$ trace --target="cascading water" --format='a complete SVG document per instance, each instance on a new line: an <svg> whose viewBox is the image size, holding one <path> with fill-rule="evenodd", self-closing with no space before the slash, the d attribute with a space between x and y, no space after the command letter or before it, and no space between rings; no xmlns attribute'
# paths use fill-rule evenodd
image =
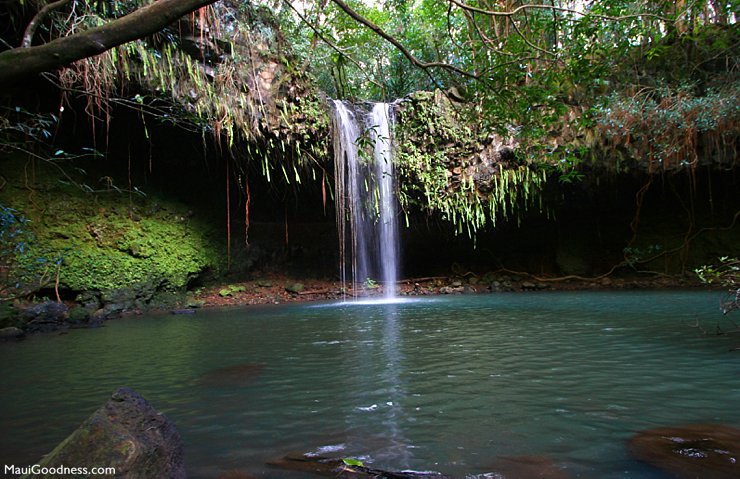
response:
<svg viewBox="0 0 740 479"><path fill-rule="evenodd" d="M398 276L398 237L396 207L395 182L395 175L392 158L392 150L390 126L390 106L386 103L376 103L367 119L368 125L371 129L371 138L374 143L373 154L375 170L375 176L379 193L378 237L379 243L379 256L381 276L384 286L384 293L387 298L395 297L397 290L396 283Z"/></svg>
<svg viewBox="0 0 740 479"><path fill-rule="evenodd" d="M391 111L389 103L378 103L367 113L357 111L354 107L335 99L333 121L335 161L335 194L337 221L340 246L340 275L343 284L347 284L346 268L348 247L351 255L352 285L355 291L378 280L383 284L384 296L389 300L396 296L399 258L395 177L392 158L391 129ZM363 146L372 147L372 154L367 150Z"/></svg>

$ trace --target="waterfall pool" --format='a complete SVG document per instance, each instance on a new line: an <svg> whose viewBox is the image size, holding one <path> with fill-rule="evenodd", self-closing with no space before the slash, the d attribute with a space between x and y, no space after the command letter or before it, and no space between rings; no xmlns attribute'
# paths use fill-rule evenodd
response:
<svg viewBox="0 0 740 479"><path fill-rule="evenodd" d="M718 423L740 427L740 356L727 350L740 345L740 338L713 335L716 325L725 321L717 307L722 293L682 292L551 292L429 297L384 304L297 304L200 311L194 315L133 317L107 322L103 328L45 335L0 345L0 452L2 464L31 465L57 445L120 386L133 387L176 423L185 441L188 477L215 478L227 471L240 470L264 478L309 477L266 466L267 462L291 452L322 452L339 457L356 457L377 468L433 470L460 477L494 471L505 457L544 457L567 477L632 478L661 478L669 476L631 457L625 441L636 433L649 428L697 423Z"/></svg>

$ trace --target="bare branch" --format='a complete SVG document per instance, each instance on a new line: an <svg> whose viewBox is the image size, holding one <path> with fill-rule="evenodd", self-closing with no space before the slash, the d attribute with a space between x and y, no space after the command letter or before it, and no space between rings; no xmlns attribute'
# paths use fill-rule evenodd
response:
<svg viewBox="0 0 740 479"><path fill-rule="evenodd" d="M46 5L34 16L34 17L28 25L24 33L21 47L30 47L32 44L33 38L38 27L45 19L51 11L58 9L69 3L72 0L59 0Z"/></svg>

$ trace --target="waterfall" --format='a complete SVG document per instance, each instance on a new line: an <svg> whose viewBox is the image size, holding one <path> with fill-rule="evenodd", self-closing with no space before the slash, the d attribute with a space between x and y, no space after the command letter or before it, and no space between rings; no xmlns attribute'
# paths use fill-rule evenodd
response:
<svg viewBox="0 0 740 479"><path fill-rule="evenodd" d="M395 297L397 290L396 282L398 278L398 241L395 186L395 176L392 159L392 150L390 126L390 106L386 103L376 103L367 118L368 127L371 128L371 138L374 144L373 153L375 172L379 193L379 230L378 234L379 248L380 271L384 286L384 293L386 298Z"/></svg>
<svg viewBox="0 0 740 479"><path fill-rule="evenodd" d="M334 99L333 133L333 143L335 155L335 190L336 216L340 247L340 275L343 286L347 284L347 263L351 264L351 282L353 289L358 290L378 282L382 283L385 298L394 298L397 292L398 263L399 258L395 177L392 158L391 127L391 111L389 103L376 103L369 112L358 111L355 107Z"/></svg>

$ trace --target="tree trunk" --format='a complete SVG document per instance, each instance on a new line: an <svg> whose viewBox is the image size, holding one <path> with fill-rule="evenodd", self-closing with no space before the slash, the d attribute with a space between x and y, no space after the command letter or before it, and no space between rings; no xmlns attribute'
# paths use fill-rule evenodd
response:
<svg viewBox="0 0 740 479"><path fill-rule="evenodd" d="M44 45L16 48L0 52L0 88L6 88L37 74L67 66L75 61L97 55L119 45L156 33L183 16L205 6L213 3L217 0L159 0L119 19L110 22L102 26L94 28L66 37L58 38Z"/></svg>

